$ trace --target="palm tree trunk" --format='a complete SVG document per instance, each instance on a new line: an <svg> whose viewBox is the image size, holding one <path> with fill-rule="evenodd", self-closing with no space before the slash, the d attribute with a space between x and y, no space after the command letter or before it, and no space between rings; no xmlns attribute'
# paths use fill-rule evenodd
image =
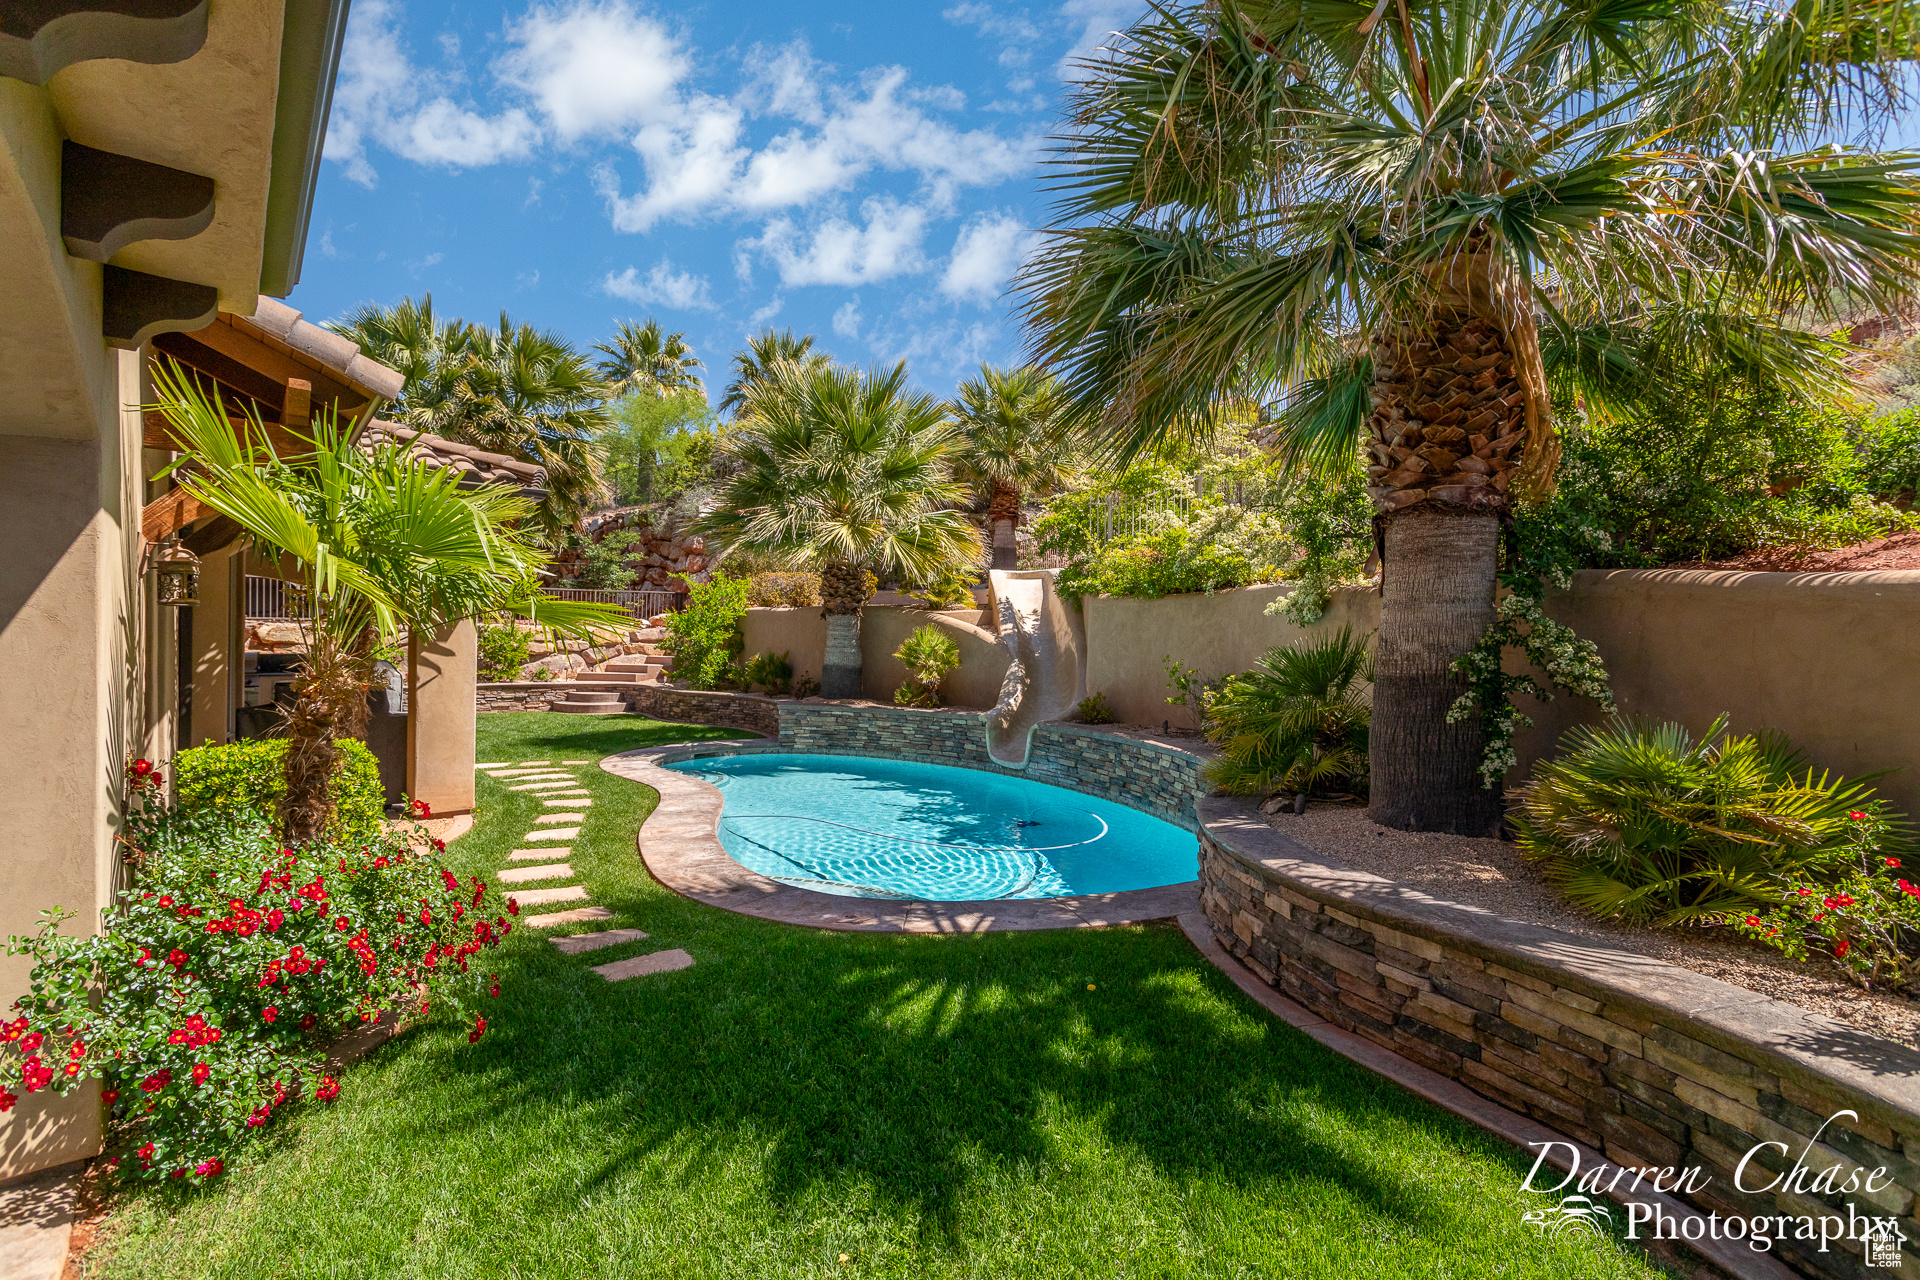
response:
<svg viewBox="0 0 1920 1280"><path fill-rule="evenodd" d="M1018 567L1015 531L1019 519L1021 495L1019 489L997 481L993 486L989 507L989 522L992 544L991 569L1012 570Z"/></svg>
<svg viewBox="0 0 1920 1280"><path fill-rule="evenodd" d="M1465 688L1465 680L1448 670L1452 661L1473 647L1492 623L1500 525L1494 515L1422 505L1387 519L1381 624L1377 636L1370 755L1370 817L1381 825L1406 830L1451 832L1473 836L1497 835L1502 813L1500 792L1484 787L1478 771L1484 746L1478 714L1450 724L1446 714Z"/></svg>
<svg viewBox="0 0 1920 1280"><path fill-rule="evenodd" d="M285 786L279 813L283 841L292 846L319 839L334 818L334 806L330 784L342 756L335 742L344 737L364 737L367 717L367 692L371 669L371 632L351 645L343 645L317 625L308 631L308 650L286 719L288 748L283 775Z"/></svg>
<svg viewBox="0 0 1920 1280"><path fill-rule="evenodd" d="M860 641L861 610L867 593L867 576L864 567L833 561L821 569L821 594L827 631L821 678L821 695L831 698L857 698L861 694L863 670Z"/></svg>

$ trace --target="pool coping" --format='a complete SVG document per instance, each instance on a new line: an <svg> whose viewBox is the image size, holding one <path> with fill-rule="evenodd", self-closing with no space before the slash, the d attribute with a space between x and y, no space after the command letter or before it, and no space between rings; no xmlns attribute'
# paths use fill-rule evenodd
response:
<svg viewBox="0 0 1920 1280"><path fill-rule="evenodd" d="M717 755L793 753L760 737L671 744L616 754L599 761L604 771L653 788L661 800L636 834L636 846L645 867L658 882L682 896L738 914L802 926L841 931L932 933L947 934L1122 926L1169 920L1199 909L1199 880L1131 891L1052 898L941 902L880 900L842 897L780 883L738 864L723 848L716 833L724 798L712 785L662 767L666 763Z"/></svg>

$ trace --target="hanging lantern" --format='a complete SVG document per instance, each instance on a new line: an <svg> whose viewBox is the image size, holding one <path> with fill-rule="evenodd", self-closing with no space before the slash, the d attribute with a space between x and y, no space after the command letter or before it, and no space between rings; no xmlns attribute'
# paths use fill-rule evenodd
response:
<svg viewBox="0 0 1920 1280"><path fill-rule="evenodd" d="M152 566L156 576L157 602L162 605L174 607L196 606L200 562L198 557L178 542L177 537L170 536L159 544Z"/></svg>

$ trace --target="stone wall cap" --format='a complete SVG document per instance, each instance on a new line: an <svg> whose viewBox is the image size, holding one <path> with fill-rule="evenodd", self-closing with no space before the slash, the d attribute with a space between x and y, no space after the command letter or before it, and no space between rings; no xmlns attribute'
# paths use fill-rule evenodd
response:
<svg viewBox="0 0 1920 1280"><path fill-rule="evenodd" d="M1753 1049L1778 1071L1795 1079L1848 1088L1879 1108L1879 1118L1906 1133L1920 1127L1920 1053L1795 1005L1654 958L1607 947L1550 927L1511 920L1488 910L1439 898L1319 854L1272 828L1252 804L1239 798L1205 797L1196 803L1203 833L1225 852L1300 891L1340 902L1345 910L1431 941L1439 942L1599 998L1688 1026L1691 1033L1721 1048Z"/></svg>
<svg viewBox="0 0 1920 1280"><path fill-rule="evenodd" d="M1576 571L1575 584L1589 588L1602 585L1651 585L1718 587L1763 591L1895 587L1907 590L1920 589L1920 570L1776 571L1693 568L1659 568L1655 569L1593 569Z"/></svg>

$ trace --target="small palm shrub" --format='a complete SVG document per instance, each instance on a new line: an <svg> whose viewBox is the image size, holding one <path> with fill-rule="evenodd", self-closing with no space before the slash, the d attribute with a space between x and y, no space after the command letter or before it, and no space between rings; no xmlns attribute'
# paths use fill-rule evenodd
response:
<svg viewBox="0 0 1920 1280"><path fill-rule="evenodd" d="M228 744L199 747L179 752L174 759L175 803L181 810L200 811L243 808L273 819L285 793L285 759L288 747L286 739L258 739ZM386 797L380 780L378 760L362 741L341 738L334 743L342 761L328 783L335 814L325 834L334 839L373 839L383 831Z"/></svg>
<svg viewBox="0 0 1920 1280"><path fill-rule="evenodd" d="M1081 722L1089 724L1107 724L1115 721L1115 715L1111 704L1104 692L1096 692L1076 703L1076 714Z"/></svg>
<svg viewBox="0 0 1920 1280"><path fill-rule="evenodd" d="M1202 770L1211 785L1236 794L1365 792L1371 705L1363 686L1371 679L1371 664L1364 638L1356 639L1348 627L1320 640L1269 649L1252 671L1232 676L1206 703L1206 735L1221 753Z"/></svg>
<svg viewBox="0 0 1920 1280"><path fill-rule="evenodd" d="M789 652L778 653L762 652L746 664L741 680L742 687L749 691L756 686L762 687L770 694L785 694L788 690L793 674Z"/></svg>
<svg viewBox="0 0 1920 1280"><path fill-rule="evenodd" d="M712 689L727 676L744 641L738 625L747 607L749 583L744 579L717 576L708 582L691 586L684 609L666 616L661 648L674 657L674 675L694 689Z"/></svg>
<svg viewBox="0 0 1920 1280"><path fill-rule="evenodd" d="M1697 741L1679 724L1616 717L1603 727L1578 726L1563 739L1564 754L1539 764L1532 779L1513 791L1510 818L1519 846L1573 902L1599 916L1660 925L1702 925L1770 910L1783 899L1783 881L1829 885L1859 865L1862 831L1883 856L1895 856L1909 845L1908 824L1859 782L1819 773L1778 734L1730 735L1723 715Z"/></svg>
<svg viewBox="0 0 1920 1280"><path fill-rule="evenodd" d="M950 568L925 584L914 588L910 593L929 610L937 611L972 607L975 602L969 577L960 570Z"/></svg>
<svg viewBox="0 0 1920 1280"><path fill-rule="evenodd" d="M959 666L961 660L957 642L932 624L919 626L893 654L907 667L910 678L895 690L894 700L898 705L925 707L940 706L938 686L947 673Z"/></svg>
<svg viewBox="0 0 1920 1280"><path fill-rule="evenodd" d="M804 572L760 572L750 577L747 603L751 607L818 607L821 603L819 574Z"/></svg>
<svg viewBox="0 0 1920 1280"><path fill-rule="evenodd" d="M519 678L523 666L529 661L531 637L529 633L510 623L506 625L481 626L478 637L479 667L481 678L488 681L512 681Z"/></svg>

